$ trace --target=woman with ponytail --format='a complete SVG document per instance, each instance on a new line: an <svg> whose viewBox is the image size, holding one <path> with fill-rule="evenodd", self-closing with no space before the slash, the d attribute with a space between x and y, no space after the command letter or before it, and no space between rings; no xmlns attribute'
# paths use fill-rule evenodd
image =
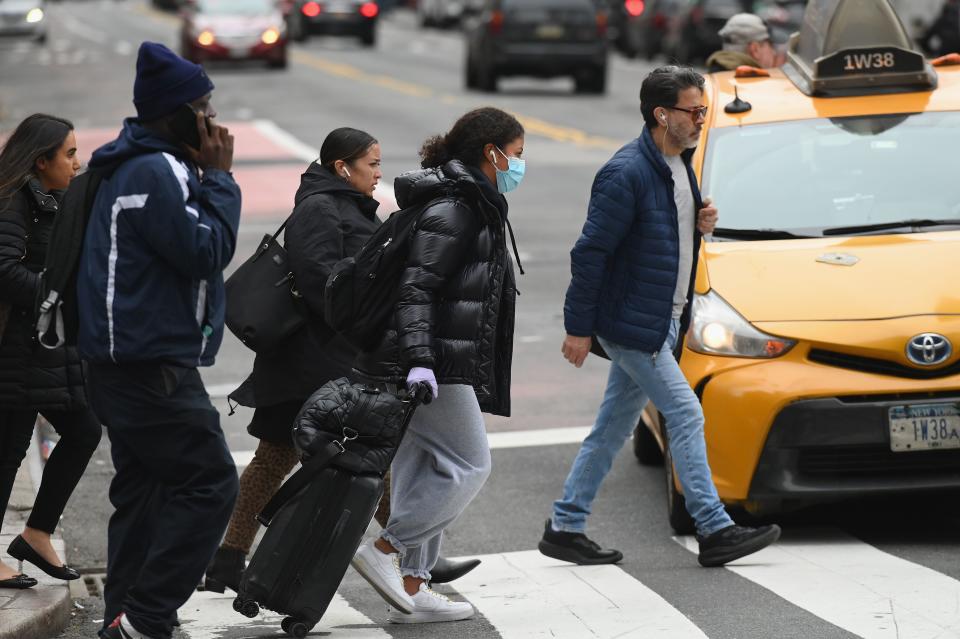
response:
<svg viewBox="0 0 960 639"><path fill-rule="evenodd" d="M391 467L391 515L379 538L360 547L352 564L393 607L389 619L400 624L467 619L476 613L469 603L452 601L430 589L444 531L466 508L487 481L491 462L482 412L510 416L510 383L516 287L506 242L508 204L503 194L515 189L524 175L524 129L514 117L497 108L474 109L460 118L446 135L429 138L420 150L422 169L399 176L394 184L399 206L425 205L412 237L406 268L400 280L396 310L377 350L360 355L354 368L360 378L401 387L424 383L431 387L434 401L418 408Z"/></svg>

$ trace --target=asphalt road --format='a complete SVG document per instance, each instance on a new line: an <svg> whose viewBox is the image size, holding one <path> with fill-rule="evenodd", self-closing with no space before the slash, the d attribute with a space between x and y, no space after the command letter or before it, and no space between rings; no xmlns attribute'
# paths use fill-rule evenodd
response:
<svg viewBox="0 0 960 639"><path fill-rule="evenodd" d="M626 554L620 567L578 572L538 561L533 550L577 448L547 431L591 425L605 380L605 365L593 357L578 371L561 359L562 302L569 271L568 252L581 227L593 174L620 144L640 133L638 85L652 64L614 58L607 96L575 96L570 81L509 80L493 96L464 92L461 71L464 49L457 33L417 30L412 15L398 12L382 21L378 46L370 51L349 40L316 39L294 47L290 69L276 72L256 65L210 66L216 108L238 136L236 173L244 190L245 207L236 264L289 213L297 178L329 129L349 125L370 131L381 143L386 181L417 164L416 150L427 136L445 131L463 111L489 103L517 113L526 127L527 178L510 199L512 220L527 275L521 277L514 368L514 417L488 419L489 432L534 431L545 433L530 446L496 448L493 474L486 489L447 536L445 555L484 555L484 567L456 587L480 609L481 616L454 626L410 627L389 625L380 599L351 571L341 587L342 602L318 636L344 637L705 637L726 639L879 637L960 637L960 512L955 501L933 498L918 502L877 501L836 506L782 516L785 533L780 553L730 569L702 570L681 539L673 539L666 521L662 469L638 466L627 449L619 456L597 502L589 533ZM0 42L0 130L8 130L32 111L45 111L69 117L77 124L84 159L130 115L136 48L146 38L177 47L176 16L156 12L140 0L87 0L49 5L53 31L47 48ZM92 575L105 570L105 526L111 510L106 495L112 472L106 438L63 517L69 562ZM223 427L240 465L256 444L245 432L248 411L228 416L223 396L247 375L253 354L228 335L216 364L203 375L223 415ZM201 594L182 609L184 637L199 639L280 636L275 616L249 622ZM89 597L63 637L92 637L99 611L97 597Z"/></svg>

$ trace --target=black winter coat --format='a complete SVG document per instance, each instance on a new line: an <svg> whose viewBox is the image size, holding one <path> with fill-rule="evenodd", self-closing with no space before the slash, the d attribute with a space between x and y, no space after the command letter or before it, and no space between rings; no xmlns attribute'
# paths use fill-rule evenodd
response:
<svg viewBox="0 0 960 639"><path fill-rule="evenodd" d="M239 404L254 407L265 407L293 401L302 402L327 381L349 375L356 352L343 338L337 336L323 321L323 297L326 281L332 267L339 260L355 254L379 225L376 215L377 201L363 194L319 165L312 164L302 176L293 211L284 232L284 241L297 290L301 294L308 320L306 325L280 345L275 352L257 354L251 376L229 396ZM285 424L287 439L291 424Z"/></svg>
<svg viewBox="0 0 960 639"><path fill-rule="evenodd" d="M400 207L429 202L415 229L405 270L401 278L397 309L378 349L359 355L354 371L363 378L402 385L411 367L432 368L439 384L472 384L483 411L505 416L510 415L510 390L516 296L515 280L505 244L506 201L482 172L454 160L439 168L416 171L398 177L394 185Z"/></svg>
<svg viewBox="0 0 960 639"><path fill-rule="evenodd" d="M59 193L51 194L42 193L38 180L33 179L14 194L4 210L0 210L0 303L10 304L10 314L0 344L0 406L42 410L75 410L85 406L84 375L79 356L74 345L49 350L39 346L34 335L35 311L40 288L40 273L44 266L51 231L58 208Z"/></svg>

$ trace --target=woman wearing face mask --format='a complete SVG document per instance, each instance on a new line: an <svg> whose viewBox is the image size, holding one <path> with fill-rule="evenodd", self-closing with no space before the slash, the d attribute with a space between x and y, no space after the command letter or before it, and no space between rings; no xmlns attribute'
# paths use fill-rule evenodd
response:
<svg viewBox="0 0 960 639"><path fill-rule="evenodd" d="M307 324L272 352L257 354L251 376L229 396L233 401L256 409L247 431L260 441L252 460L241 475L239 496L224 540L207 571L205 589L222 593L226 587L236 590L258 527L255 518L299 459L292 443L291 428L298 411L311 393L328 381L350 374L356 351L343 339L336 336L323 321L323 291L331 267L342 258L355 254L380 223L375 215L379 203L371 196L382 176L379 142L364 131L345 127L332 130L321 145L320 157L303 173L292 213L284 232L284 242L295 283L308 316Z"/></svg>
<svg viewBox="0 0 960 639"><path fill-rule="evenodd" d="M361 545L352 564L393 607L389 619L400 624L468 619L475 611L469 603L451 601L429 589L430 575L439 555L443 532L479 493L490 471L490 457L482 411L508 416L510 412L510 381L516 289L512 266L507 253L507 202L503 194L518 186L523 176L524 129L514 117L496 108L481 108L463 115L446 135L427 139L420 152L423 169L399 176L394 184L398 202L403 207L426 203L411 242L406 268L400 281L396 311L378 349L360 355L354 369L362 378L397 385L430 384L435 400L417 410L392 465L391 516L377 541Z"/></svg>
<svg viewBox="0 0 960 639"><path fill-rule="evenodd" d="M10 315L0 343L0 518L6 509L17 471L25 455L39 412L57 431L61 438L46 464L33 509L22 533L9 545L8 554L22 562L27 561L53 577L68 580L79 578L78 572L64 565L51 545L51 537L67 503L101 438L101 425L85 403L81 362L73 345L49 351L38 345L34 336L35 305L40 289L40 275L61 196L80 167L73 126L68 120L36 113L21 122L0 152L0 304L10 305ZM29 588L38 582L0 561L0 588Z"/></svg>

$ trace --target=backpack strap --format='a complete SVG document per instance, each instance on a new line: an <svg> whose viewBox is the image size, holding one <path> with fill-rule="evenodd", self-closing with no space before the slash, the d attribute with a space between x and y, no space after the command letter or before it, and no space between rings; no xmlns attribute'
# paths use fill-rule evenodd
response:
<svg viewBox="0 0 960 639"><path fill-rule="evenodd" d="M90 169L88 173L82 199L80 214L77 219L63 219L66 199L69 193L64 196L58 216L55 220L48 252L48 260L52 257L63 262L64 269L56 269L55 273L49 273L49 261L40 275L41 296L46 292L46 296L40 303L37 310L36 328L38 341L44 348L52 350L58 348L66 343L66 332L62 306L64 293L75 279L86 228L100 184L109 172L109 169ZM55 340L52 344L47 339L52 325ZM65 223L73 225L64 230Z"/></svg>

